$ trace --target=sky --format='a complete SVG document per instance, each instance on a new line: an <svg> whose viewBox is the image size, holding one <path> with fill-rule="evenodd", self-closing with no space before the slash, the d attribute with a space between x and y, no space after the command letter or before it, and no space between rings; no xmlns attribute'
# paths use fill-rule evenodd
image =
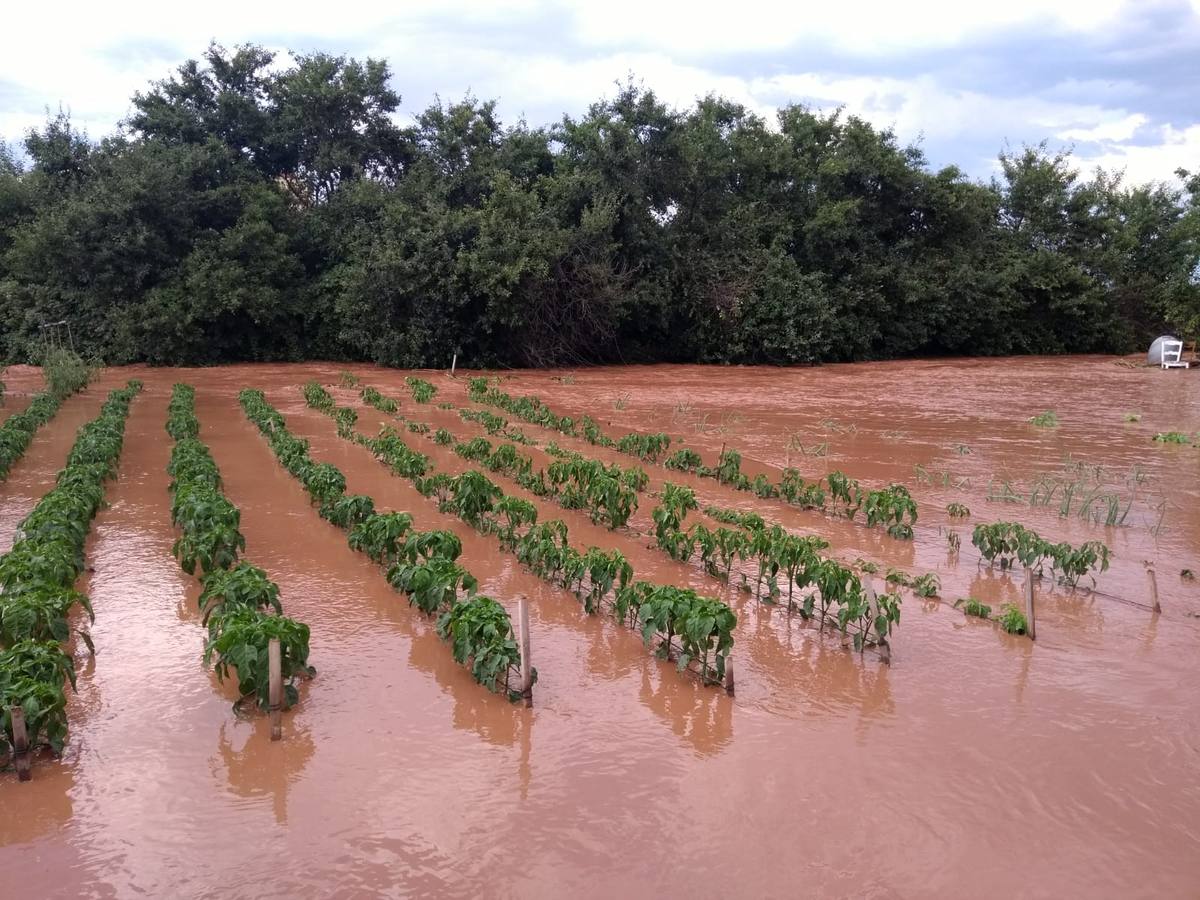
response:
<svg viewBox="0 0 1200 900"><path fill-rule="evenodd" d="M302 0L281 4L220 0L199 4L143 2L78 3L68 0L49 6L28 2L12 5L0 16L0 138L13 142L61 106L94 140L114 131L130 112L129 97L217 41L228 47L251 41L282 53L316 51L387 59L407 117L441 98L497 99L502 119L540 125L580 114L630 76L680 108L709 93L724 94L771 120L779 107L793 102L828 111L841 107L922 147L932 168L953 164L980 180L992 176L1000 150L1047 141L1051 148L1071 148L1078 168L1124 171L1127 183L1174 180L1174 169L1200 170L1200 0L1010 0L983 2L829 0L825 2L596 0L545 3L538 0L364 0L343 4Z"/></svg>

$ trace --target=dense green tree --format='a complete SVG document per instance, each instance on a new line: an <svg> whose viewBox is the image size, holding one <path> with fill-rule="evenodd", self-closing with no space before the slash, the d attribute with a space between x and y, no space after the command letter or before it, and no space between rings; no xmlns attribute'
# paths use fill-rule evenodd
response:
<svg viewBox="0 0 1200 900"><path fill-rule="evenodd" d="M545 365L650 360L793 364L931 354L982 354L1126 351L1168 328L1193 337L1200 328L1200 177L1180 170L1177 183L1128 187L1111 172L1080 176L1068 155L1037 146L1001 153L998 177L980 184L953 167L932 171L920 150L856 117L786 105L770 123L727 98L708 96L675 110L632 80L617 85L613 96L545 128L502 124L491 100L438 101L402 126L386 62L315 53L282 60L261 47L215 45L133 98L131 115L119 133L95 144L60 111L25 139L23 155L0 143L0 349L10 361L36 354L39 323L67 319L84 350L113 362L200 363L245 359L354 358L401 366L446 365L454 353L474 365Z"/></svg>

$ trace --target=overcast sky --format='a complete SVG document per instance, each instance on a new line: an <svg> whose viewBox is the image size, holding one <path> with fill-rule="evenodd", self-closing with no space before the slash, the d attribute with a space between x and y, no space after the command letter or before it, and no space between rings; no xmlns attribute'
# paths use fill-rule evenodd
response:
<svg viewBox="0 0 1200 900"><path fill-rule="evenodd" d="M113 130L128 113L130 95L202 52L212 38L227 46L250 41L282 52L314 50L387 58L407 116L427 106L437 94L452 100L468 92L498 100L506 122L523 115L533 125L557 121L563 113L578 114L631 73L667 101L682 106L709 92L724 94L769 117L777 106L796 101L827 110L841 106L922 145L933 166L955 163L977 178L989 177L1000 148L1048 140L1053 147L1073 146L1080 166L1125 169L1128 181L1169 180L1177 167L1200 170L1200 0L999 0L976 2L830 0L820 3L726 0L722 3L603 0L552 3L535 0L465 0L266 4L252 0L175 4L161 2L41 3L24 0L0 13L0 138L16 140L61 104L96 139Z"/></svg>

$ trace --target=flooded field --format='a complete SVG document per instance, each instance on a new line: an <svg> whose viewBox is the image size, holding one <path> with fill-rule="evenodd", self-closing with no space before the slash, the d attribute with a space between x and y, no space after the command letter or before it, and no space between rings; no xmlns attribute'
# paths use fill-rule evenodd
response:
<svg viewBox="0 0 1200 900"><path fill-rule="evenodd" d="M94 604L96 657L75 647L80 689L68 699L69 737L62 760L39 754L28 784L0 772L0 896L342 897L379 896L516 897L963 897L1195 897L1200 890L1200 585L1184 573L1200 571L1200 448L1154 441L1155 434L1200 432L1200 376L1132 367L1112 357L918 361L786 369L665 366L495 374L511 396L537 395L559 414L592 416L609 435L661 431L710 460L735 447L748 477L794 467L811 480L838 469L869 487L907 484L920 510L911 542L842 518L655 465L628 526L610 531L581 512L537 499L540 520L562 518L576 544L621 549L640 577L721 598L736 610L734 695L681 674L609 615L585 616L574 594L537 578L496 542L438 507L306 404L300 386L314 378L357 414L361 435L391 424L441 472L456 474L477 466L359 399L365 385L399 401L399 416L467 439L486 434L458 410L484 408L469 398L466 373L420 373L438 388L433 403L415 403L400 371L329 364L233 366L206 370L114 369L59 409L0 487L0 551L63 465L78 426L96 414L106 391L136 377L146 384L131 406L119 471L87 539L85 589ZM165 413L173 382L196 386L196 411L247 541L247 556L279 584L287 613L309 624L315 677L284 717L283 741L270 742L267 718L234 716L235 687L204 668L198 582L173 559ZM462 537L463 563L511 613L528 596L536 683L532 709L480 687L423 616L316 510L239 406L237 392L259 387L318 461L332 463L381 510L408 510L420 529L447 528ZM655 546L652 511L665 481L690 485L700 502L756 513L795 532L823 534L837 560L874 562L878 588L888 568L939 576L938 597L904 596L888 664L706 573L698 563L673 561ZM958 598L1021 602L1022 576L983 566L970 538L974 524L1017 520L1054 541L1102 541L1114 551L1110 569L1072 591L1042 580L1035 642L953 608ZM549 444L629 466L630 456L508 417L537 443L524 449L544 468ZM34 369L9 371L7 416L40 386ZM1147 563L1154 567L1162 612L1153 614ZM531 499L512 478L495 476L505 492ZM1059 425L1036 428L1027 419L1050 410ZM967 505L969 518L950 519L948 504ZM362 381L354 389L338 383L346 368Z"/></svg>

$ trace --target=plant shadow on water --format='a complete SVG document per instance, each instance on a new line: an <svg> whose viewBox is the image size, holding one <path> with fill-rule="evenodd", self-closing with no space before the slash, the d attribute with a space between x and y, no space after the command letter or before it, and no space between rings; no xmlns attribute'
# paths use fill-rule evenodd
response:
<svg viewBox="0 0 1200 900"><path fill-rule="evenodd" d="M229 790L237 797L255 800L269 797L276 823L283 826L288 823L287 795L290 786L297 781L314 754L315 743L310 731L289 721L292 717L285 713L283 741L270 742L270 721L268 716L260 715L238 722L227 720L219 725L216 764L212 771L223 769Z"/></svg>
<svg viewBox="0 0 1200 900"><path fill-rule="evenodd" d="M828 627L822 634L817 623L805 620L797 613L788 614L786 607L747 603L754 613L746 616L747 608L739 612L742 659L750 651L755 668L754 677L768 689L766 705L779 710L781 698L790 698L799 705L791 708L796 714L838 717L850 712L858 712L858 728L865 728L872 722L892 716L896 710L887 667L871 650L862 655L842 643L847 640L836 629Z"/></svg>
<svg viewBox="0 0 1200 900"><path fill-rule="evenodd" d="M671 673L660 671L655 678L651 673L651 665L646 665L642 670L639 700L668 725L673 733L693 749L699 757L715 756L730 743L733 733L733 698L722 691L713 690L694 683L671 677Z"/></svg>
<svg viewBox="0 0 1200 900"><path fill-rule="evenodd" d="M412 639L408 661L414 668L432 675L443 694L453 700L452 724L456 729L473 732L490 744L502 747L512 747L519 736L521 709L509 702L503 694L492 693L473 680L468 669L456 663L430 623L429 627L415 632Z"/></svg>

